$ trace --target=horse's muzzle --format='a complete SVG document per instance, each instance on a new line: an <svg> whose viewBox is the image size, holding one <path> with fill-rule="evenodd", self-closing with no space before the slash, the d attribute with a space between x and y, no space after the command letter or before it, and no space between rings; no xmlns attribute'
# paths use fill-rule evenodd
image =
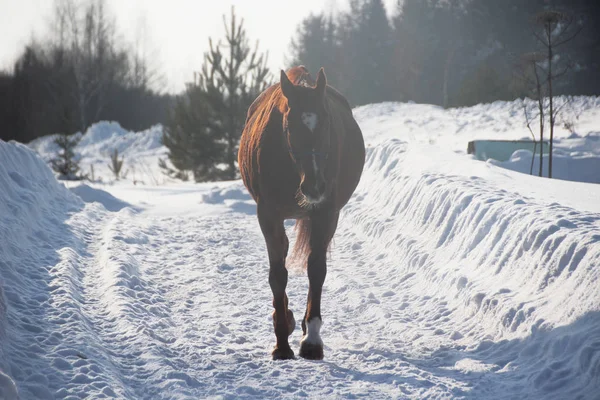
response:
<svg viewBox="0 0 600 400"><path fill-rule="evenodd" d="M300 190L308 202L312 204L317 204L323 201L325 197L326 188L326 184L324 179L318 179L312 184L306 181L303 181L300 186Z"/></svg>

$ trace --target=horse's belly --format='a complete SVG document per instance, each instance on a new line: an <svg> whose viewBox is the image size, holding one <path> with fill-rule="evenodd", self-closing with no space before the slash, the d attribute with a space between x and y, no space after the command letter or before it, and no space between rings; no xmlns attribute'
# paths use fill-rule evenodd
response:
<svg viewBox="0 0 600 400"><path fill-rule="evenodd" d="M357 135L351 140L347 141L345 146L346 150L342 153L342 157L340 161L340 174L338 177L338 185L336 195L336 207L338 211L349 201L359 183L363 170L365 158L365 152L364 143L361 132L359 130Z"/></svg>

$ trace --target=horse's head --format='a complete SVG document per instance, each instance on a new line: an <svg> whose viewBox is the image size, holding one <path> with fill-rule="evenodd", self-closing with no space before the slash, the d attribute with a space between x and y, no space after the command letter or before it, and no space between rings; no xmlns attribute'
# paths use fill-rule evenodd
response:
<svg viewBox="0 0 600 400"><path fill-rule="evenodd" d="M284 71L281 71L280 83L282 92L287 101L288 107L283 117L283 127L291 157L300 176L300 185L298 191L298 201L300 206L308 208L316 207L325 200L330 189L325 175L330 148L330 140L329 117L325 103L326 77L322 68L320 68L315 87L293 84Z"/></svg>

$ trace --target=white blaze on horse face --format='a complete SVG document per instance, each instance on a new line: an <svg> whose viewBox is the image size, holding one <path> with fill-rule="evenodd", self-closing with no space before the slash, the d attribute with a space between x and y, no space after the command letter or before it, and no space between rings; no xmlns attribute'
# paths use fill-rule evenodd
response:
<svg viewBox="0 0 600 400"><path fill-rule="evenodd" d="M320 330L322 325L322 321L320 317L315 317L306 324L306 328L307 332L305 336L301 339L301 343L305 342L309 344L323 346L323 342L320 336Z"/></svg>
<svg viewBox="0 0 600 400"><path fill-rule="evenodd" d="M307 128L313 133L318 121L317 114L312 112L303 112L301 116L302 121Z"/></svg>

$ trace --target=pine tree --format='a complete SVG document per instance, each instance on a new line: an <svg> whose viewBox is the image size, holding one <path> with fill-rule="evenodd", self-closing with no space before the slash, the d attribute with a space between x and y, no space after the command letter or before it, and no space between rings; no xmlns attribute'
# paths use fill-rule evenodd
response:
<svg viewBox="0 0 600 400"><path fill-rule="evenodd" d="M166 128L163 142L169 149L169 160L178 170L192 170L196 181L220 179L235 179L237 175L236 161L238 144L248 108L252 102L269 84L269 73L266 67L266 55L258 53L258 44L251 50L242 21L237 23L233 7L230 22L223 18L226 33L224 43L209 41L209 50L205 54L201 72L195 76L195 82L188 85L185 93L177 102Z"/></svg>
<svg viewBox="0 0 600 400"><path fill-rule="evenodd" d="M59 148L58 156L51 160L51 165L55 172L59 173L59 179L70 180L76 180L82 177L78 175L79 169L79 161L76 156L74 150L79 141L79 137L74 135L73 136L65 135L59 135L55 140L55 142Z"/></svg>
<svg viewBox="0 0 600 400"><path fill-rule="evenodd" d="M216 180L221 178L222 172L217 165L222 162L222 155L224 151L224 146L220 139L219 129L213 123L216 118L207 98L206 94L198 84L193 82L187 84L185 92L176 99L174 106L165 125L165 131L163 137L163 144L169 149L168 158L176 169L180 171L191 171L196 181Z"/></svg>
<svg viewBox="0 0 600 400"><path fill-rule="evenodd" d="M493 102L497 100L511 100L513 95L512 88L507 86L508 82L506 81L505 77L500 74L493 64L484 62L480 64L478 68L470 74L463 80L460 88L455 95L452 106L471 106L482 102L486 103Z"/></svg>
<svg viewBox="0 0 600 400"><path fill-rule="evenodd" d="M122 174L122 169L124 161L123 157L119 158L119 154L118 149L115 148L111 154L110 155L110 161L111 161L108 165L109 169L114 175L116 180L118 180L122 177L124 178L126 174Z"/></svg>
<svg viewBox="0 0 600 400"><path fill-rule="evenodd" d="M226 33L224 45L220 42L213 46L212 40L209 39L210 48L206 55L200 78L200 85L207 95L210 104L215 112L216 124L225 143L224 160L227 167L225 174L226 179L235 179L237 175L236 163L239 140L245 122L247 109L258 95L269 85L269 72L266 66L267 59L265 55L258 52L258 41L252 50L249 44L243 24L243 19L237 25L235 13L232 6L231 19L228 25L224 15L223 20Z"/></svg>

